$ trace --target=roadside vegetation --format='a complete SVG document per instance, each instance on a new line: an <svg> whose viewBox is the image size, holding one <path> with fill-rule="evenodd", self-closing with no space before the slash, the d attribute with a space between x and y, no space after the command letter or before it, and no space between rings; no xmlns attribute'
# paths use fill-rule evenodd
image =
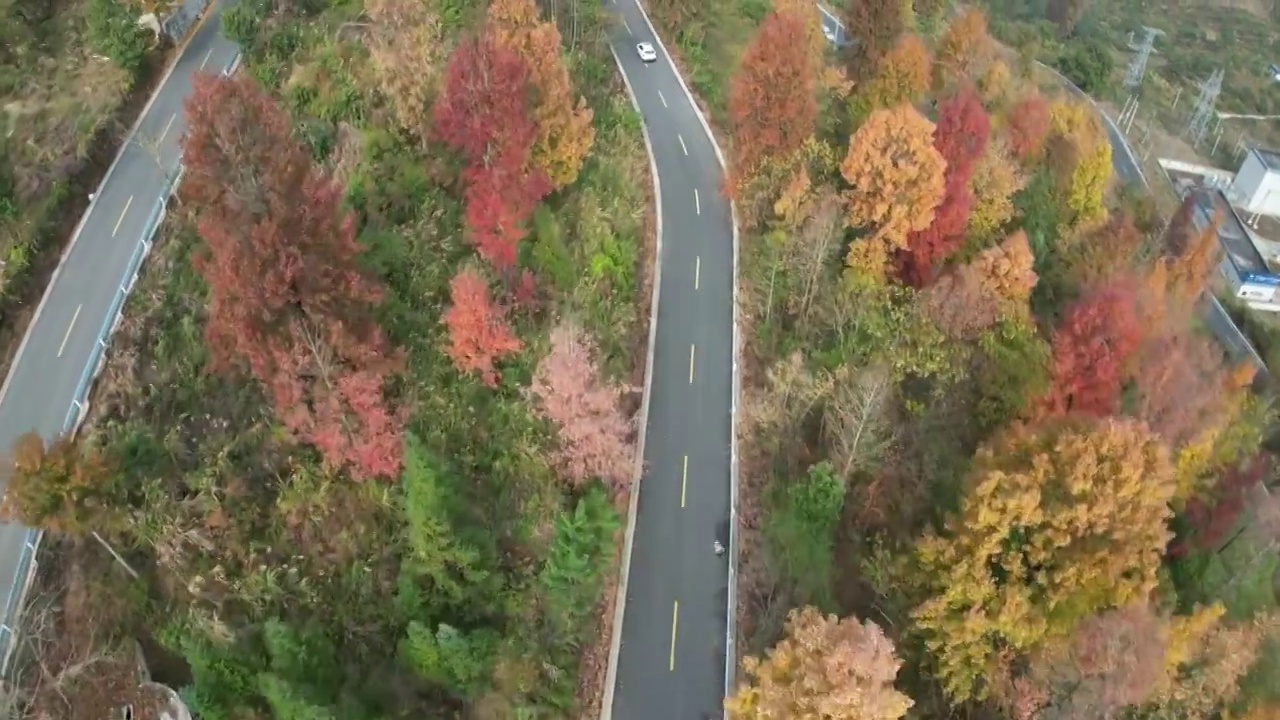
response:
<svg viewBox="0 0 1280 720"><path fill-rule="evenodd" d="M605 18L597 2L564 3L542 11L529 0L409 4L388 0L289 3L243 0L221 22L246 53L236 78L200 77L188 102L184 181L128 306L79 434L47 444L29 436L18 443L6 510L49 533L36 591L53 629L29 637L19 654L24 702L35 717L99 718L105 706L141 705L131 663L136 639L154 680L178 690L197 718L583 718L597 714L608 651L619 536L632 474L650 280L649 183L638 124L603 39Z"/></svg>
<svg viewBox="0 0 1280 720"><path fill-rule="evenodd" d="M7 369L9 356L26 329L30 309L34 307L59 254L88 202L87 196L98 183L149 94L156 71L163 63L165 48L152 33L135 26L138 9L119 0L0 0L0 344L4 344L0 368Z"/></svg>
<svg viewBox="0 0 1280 720"><path fill-rule="evenodd" d="M1270 395L1251 389L1252 367L1235 367L1195 319L1195 304L1218 261L1213 228L1197 231L1182 210L1168 222L1112 185L1110 146L1096 112L1083 99L1039 87L1032 63L1001 50L978 9L880 0L851 0L844 11L858 45L839 59L847 82L835 83L808 39L818 18L781 4L763 19L728 83L725 134L731 137L731 187L742 223L744 317L748 326L740 435L739 688L727 704L734 718L801 717L1211 718L1275 716L1280 641L1275 581L1280 520L1273 456L1263 442L1273 431Z"/></svg>

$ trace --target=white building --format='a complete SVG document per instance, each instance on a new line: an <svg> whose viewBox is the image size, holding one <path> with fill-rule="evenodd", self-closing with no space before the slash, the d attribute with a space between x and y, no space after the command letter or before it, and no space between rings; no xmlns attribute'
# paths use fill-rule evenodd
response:
<svg viewBox="0 0 1280 720"><path fill-rule="evenodd" d="M1239 210L1241 214L1249 218L1251 225L1256 225L1256 216L1263 215L1273 217L1280 217L1280 154L1269 150L1258 148L1250 148L1228 191L1228 195L1231 201Z"/></svg>

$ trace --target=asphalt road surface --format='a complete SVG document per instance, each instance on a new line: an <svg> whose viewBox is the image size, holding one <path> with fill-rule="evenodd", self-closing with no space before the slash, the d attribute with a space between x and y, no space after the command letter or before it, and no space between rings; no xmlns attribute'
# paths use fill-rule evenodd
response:
<svg viewBox="0 0 1280 720"><path fill-rule="evenodd" d="M0 393L0 446L6 453L18 437L33 430L47 439L62 433L69 409L132 256L155 206L181 156L178 141L184 129L182 102L191 89L191 76L198 71L221 72L237 55L237 47L222 36L215 6L204 24L196 30L171 73L158 88L135 131L97 192L40 304ZM27 530L16 524L0 524L0 598L7 594L18 572Z"/></svg>
<svg viewBox="0 0 1280 720"><path fill-rule="evenodd" d="M619 16L609 35L649 132L660 186L659 209L662 216L662 269L644 457L645 468L640 486L613 706L614 720L697 720L721 714L724 678L728 564L713 551L716 540L728 546L733 340L733 238L730 206L722 195L722 173L714 149L677 77L674 67L634 0L608 0L606 6ZM641 61L635 46L642 41L654 45L659 59L647 64Z"/></svg>

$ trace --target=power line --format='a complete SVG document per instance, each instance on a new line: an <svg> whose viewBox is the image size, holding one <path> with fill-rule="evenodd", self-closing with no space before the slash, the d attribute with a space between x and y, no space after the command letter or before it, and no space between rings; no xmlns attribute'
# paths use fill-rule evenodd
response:
<svg viewBox="0 0 1280 720"><path fill-rule="evenodd" d="M1203 140L1208 128L1209 121L1215 116L1214 108L1218 97L1221 91L1224 77L1224 70L1220 68L1213 73L1207 81L1202 84L1187 132L1193 147L1198 147Z"/></svg>

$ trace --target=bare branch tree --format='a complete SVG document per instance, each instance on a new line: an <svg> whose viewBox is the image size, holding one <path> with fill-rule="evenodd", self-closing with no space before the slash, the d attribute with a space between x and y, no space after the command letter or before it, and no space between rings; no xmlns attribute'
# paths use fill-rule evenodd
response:
<svg viewBox="0 0 1280 720"><path fill-rule="evenodd" d="M877 366L859 369L842 366L834 374L833 391L827 401L823 418L823 431L837 467L837 474L847 482L854 472L873 470L893 438L886 414L893 389L892 374L885 368Z"/></svg>

